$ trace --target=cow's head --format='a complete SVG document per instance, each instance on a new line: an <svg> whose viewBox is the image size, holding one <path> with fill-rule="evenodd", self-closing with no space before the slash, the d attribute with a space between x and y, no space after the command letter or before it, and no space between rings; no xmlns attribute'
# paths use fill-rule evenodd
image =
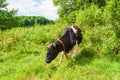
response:
<svg viewBox="0 0 120 80"><path fill-rule="evenodd" d="M51 61L55 59L57 57L58 53L58 51L57 44L54 43L50 45L49 44L48 49L46 59L46 63L51 63Z"/></svg>

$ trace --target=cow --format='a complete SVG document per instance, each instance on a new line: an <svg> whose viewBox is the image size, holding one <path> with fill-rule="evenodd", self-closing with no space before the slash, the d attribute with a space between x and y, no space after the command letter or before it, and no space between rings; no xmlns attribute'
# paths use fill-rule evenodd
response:
<svg viewBox="0 0 120 80"><path fill-rule="evenodd" d="M79 45L82 41L82 33L81 29L78 28L78 26L72 26L70 27L65 28L64 34L57 40L53 43L48 46L47 54L46 59L46 63L51 63L51 61L55 59L57 57L58 53L61 53L59 52L63 51L63 53L60 59L59 63L61 63L64 55L67 59L68 58L67 54L73 49L73 52L72 57L74 61L75 59L76 54L78 43Z"/></svg>

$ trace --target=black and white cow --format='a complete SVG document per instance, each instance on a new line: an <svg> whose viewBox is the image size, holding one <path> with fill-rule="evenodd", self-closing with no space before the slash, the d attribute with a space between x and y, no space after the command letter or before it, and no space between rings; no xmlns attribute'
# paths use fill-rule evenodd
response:
<svg viewBox="0 0 120 80"><path fill-rule="evenodd" d="M57 56L59 52L63 51L63 53L59 63L61 63L62 59L65 54L66 58L68 58L67 53L68 53L73 49L74 50L72 56L72 57L74 61L75 54L77 50L77 45L81 43L82 41L82 34L80 29L76 26L70 26L72 27L65 28L64 34L56 41L50 45L49 44L46 58L46 63L51 63L51 61L55 59Z"/></svg>

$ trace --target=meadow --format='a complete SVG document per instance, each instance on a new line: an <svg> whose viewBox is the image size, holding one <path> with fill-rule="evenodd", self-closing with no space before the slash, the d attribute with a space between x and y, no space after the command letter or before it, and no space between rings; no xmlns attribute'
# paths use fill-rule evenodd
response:
<svg viewBox="0 0 120 80"><path fill-rule="evenodd" d="M57 11L59 18L53 21L48 19L41 16L17 16L17 11L19 12L20 11L14 9L10 10L7 9L8 3L4 0L0 0L0 80L120 80L120 0L52 0L54 5L59 7L58 11ZM59 54L55 60L50 64L46 64L45 59L46 59L47 49L47 45L48 43L52 43L58 39L64 32L64 28L69 27L67 26L72 26L73 24L77 26L82 30L83 38L83 39L80 45L79 44L75 62L72 61L71 56L72 55L68 55L69 59L64 58L63 62L60 64L58 63L61 55Z"/></svg>
<svg viewBox="0 0 120 80"><path fill-rule="evenodd" d="M36 26L34 27L28 27L30 28L24 27L19 27L10 29L5 31L1 31L0 34L0 80L119 80L120 78L120 54L116 54L114 50L119 43L119 40L114 32L112 26L102 27L87 28L79 26L82 29L83 39L82 43L79 45L77 53L76 60L73 64L73 62L70 54L68 61L64 56L64 61L60 64L58 63L61 55L59 54L57 58L50 64L46 64L45 61L47 50L47 43L51 43L55 41L63 34L65 26L57 25Z"/></svg>

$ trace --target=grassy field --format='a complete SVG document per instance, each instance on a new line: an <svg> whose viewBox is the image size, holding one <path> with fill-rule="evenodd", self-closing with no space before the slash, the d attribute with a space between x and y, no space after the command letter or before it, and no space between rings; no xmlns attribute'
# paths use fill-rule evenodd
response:
<svg viewBox="0 0 120 80"><path fill-rule="evenodd" d="M63 61L60 65L58 64L60 57L60 53L59 56L50 64L46 64L45 61L47 49L47 47L46 43L53 42L63 34L63 31L65 27L49 25L47 26L39 26L28 28L14 28L10 30L7 30L3 32L0 32L0 80L120 80L120 54L114 54L110 51L108 49L112 50L111 49L115 46L113 45L109 45L113 42L116 42L113 44L117 44L116 39L114 41L113 38L115 38L115 33L107 34L108 31L112 32L110 28L106 27L102 28L102 29L98 27L97 28L93 28L92 31L83 29L83 42L79 45L78 52L76 58L76 60L73 64L71 57L67 60L65 57ZM105 31L101 33L100 34L101 31ZM103 33L106 32L106 34ZM105 36L100 36L103 35Z"/></svg>

